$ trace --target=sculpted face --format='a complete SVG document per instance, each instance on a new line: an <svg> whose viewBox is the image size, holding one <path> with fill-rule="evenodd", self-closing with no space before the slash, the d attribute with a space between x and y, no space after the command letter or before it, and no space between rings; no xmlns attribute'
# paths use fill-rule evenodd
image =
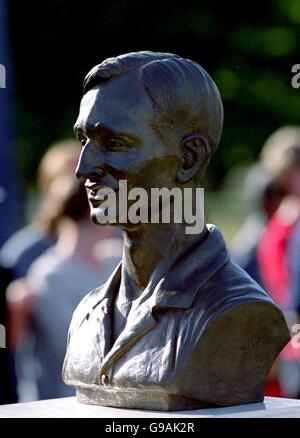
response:
<svg viewBox="0 0 300 438"><path fill-rule="evenodd" d="M111 80L88 91L81 101L80 112L74 128L75 132L83 147L76 172L77 176L84 181L91 210L91 218L95 223L99 223L98 218L104 201L97 200L97 193L100 188L106 188L116 192L117 206L119 206L119 180L127 180L127 191L135 187L143 187L149 194L151 187L161 188L166 187L170 189L175 186L175 179L178 162L175 146L173 151L161 142L160 138L150 126L154 111L150 100L139 83L131 73ZM124 228L132 226L132 224L125 224ZM128 201L128 207L133 201ZM119 209L116 214L118 220Z"/></svg>

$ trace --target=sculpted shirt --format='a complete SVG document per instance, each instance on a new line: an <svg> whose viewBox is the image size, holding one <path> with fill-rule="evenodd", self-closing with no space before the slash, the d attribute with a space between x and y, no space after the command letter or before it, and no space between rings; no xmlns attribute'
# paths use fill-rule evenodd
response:
<svg viewBox="0 0 300 438"><path fill-rule="evenodd" d="M68 345L63 370L63 378L66 383L76 387L79 402L125 407L164 410L240 404L261 401L263 397L265 381L274 359L290 338L283 315L270 298L253 280L230 259L222 235L215 226L209 226L207 236L199 242L195 237L195 243L189 252L178 256L177 261L164 276L156 281L151 281L127 320L125 328L114 343L112 337L114 300L120 283L121 263L104 285L94 290L83 299L74 313L69 332Z"/></svg>

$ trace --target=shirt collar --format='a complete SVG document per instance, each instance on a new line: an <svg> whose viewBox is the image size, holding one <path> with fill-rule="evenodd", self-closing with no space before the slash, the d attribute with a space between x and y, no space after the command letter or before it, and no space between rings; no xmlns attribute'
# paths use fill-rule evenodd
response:
<svg viewBox="0 0 300 438"><path fill-rule="evenodd" d="M196 238L192 247L188 253L179 254L177 260L165 275L155 284L151 281L144 292L149 298L148 303L151 311L155 308L187 308L191 307L200 288L204 286L217 271L229 261L229 254L223 236L215 225L207 225L208 233L204 238ZM116 293L121 278L122 262L120 263L101 289L100 294L97 294L93 307L94 309L104 298L111 300Z"/></svg>
<svg viewBox="0 0 300 438"><path fill-rule="evenodd" d="M215 225L207 225L208 232L204 239L197 238L192 248L188 254L183 254L160 281L157 285L151 298L151 308L158 307L188 308L192 306L196 295L200 288L204 286L219 269L229 261L229 254L223 236Z"/></svg>

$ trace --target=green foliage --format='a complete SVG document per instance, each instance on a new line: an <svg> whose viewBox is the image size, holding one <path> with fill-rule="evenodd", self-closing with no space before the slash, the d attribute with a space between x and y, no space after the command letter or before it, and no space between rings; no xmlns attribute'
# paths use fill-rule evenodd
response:
<svg viewBox="0 0 300 438"><path fill-rule="evenodd" d="M82 80L89 68L107 57L130 51L149 49L174 52L198 61L209 72L216 82L223 98L225 112L224 131L221 145L210 167L209 181L212 187L217 187L230 168L252 162L256 159L264 141L275 129L284 124L300 124L300 91L291 87L291 66L299 62L300 26L300 0L263 0L259 2L242 2L192 1L177 4L172 0L143 2L137 0L108 2L87 0L80 2L53 0L19 2L11 0L11 26L16 88L19 161L24 182L27 187L33 183L38 161L49 144L57 139L71 135L81 94Z"/></svg>

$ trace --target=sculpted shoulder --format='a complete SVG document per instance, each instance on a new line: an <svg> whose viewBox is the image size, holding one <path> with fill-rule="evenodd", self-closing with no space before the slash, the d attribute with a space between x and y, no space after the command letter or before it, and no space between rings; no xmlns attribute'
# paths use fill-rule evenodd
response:
<svg viewBox="0 0 300 438"><path fill-rule="evenodd" d="M192 346L191 351L176 382L176 389L180 388L179 392L189 397L205 401L208 405L222 406L257 402L263 400L265 383L269 372L276 357L290 339L289 331L282 312L263 289L233 262L229 261L208 283L203 291L199 292L192 314L192 329L187 337ZM193 385L195 381L200 381L198 386ZM184 378L188 375L189 379Z"/></svg>
<svg viewBox="0 0 300 438"><path fill-rule="evenodd" d="M73 331L79 328L82 323L84 319L88 318L89 312L93 310L93 307L100 298L103 290L104 285L102 285L96 288L91 291L80 301L73 314L69 330L69 337Z"/></svg>
<svg viewBox="0 0 300 438"><path fill-rule="evenodd" d="M264 289L256 282L230 258L228 262L223 268L219 270L209 283L207 284L206 289L212 289L216 295L219 292L224 299L229 300L239 298L246 301L254 299L255 300L261 300L270 302L275 305L270 297Z"/></svg>

